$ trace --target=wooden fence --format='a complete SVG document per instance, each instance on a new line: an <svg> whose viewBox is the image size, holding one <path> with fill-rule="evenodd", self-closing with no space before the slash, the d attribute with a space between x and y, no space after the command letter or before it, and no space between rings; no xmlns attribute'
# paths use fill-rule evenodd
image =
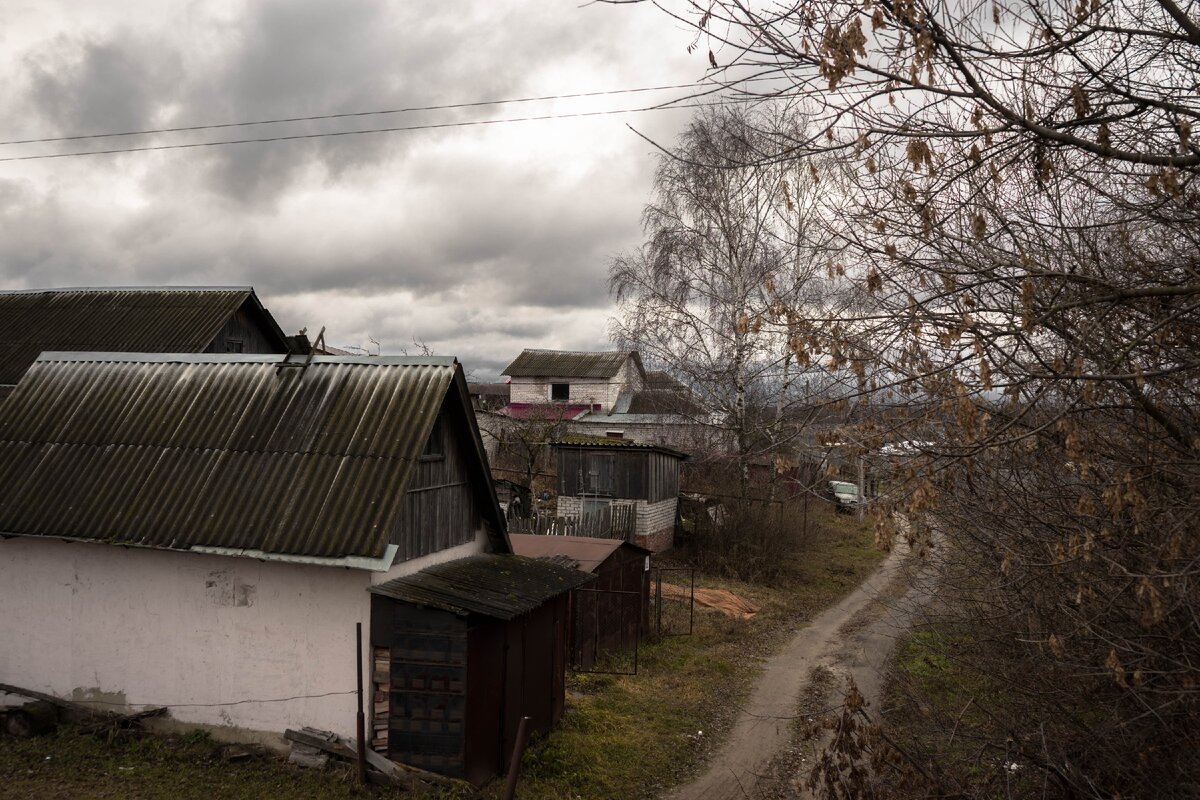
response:
<svg viewBox="0 0 1200 800"><path fill-rule="evenodd" d="M617 539L633 541L636 523L636 510L634 504L616 504L575 517L558 517L538 512L528 518L508 519L509 532L549 535L580 536Z"/></svg>

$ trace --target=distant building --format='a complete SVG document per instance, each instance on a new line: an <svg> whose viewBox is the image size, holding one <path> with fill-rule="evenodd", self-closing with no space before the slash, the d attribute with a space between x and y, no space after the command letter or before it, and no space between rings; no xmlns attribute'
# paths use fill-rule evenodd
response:
<svg viewBox="0 0 1200 800"><path fill-rule="evenodd" d="M509 403L498 412L515 420L560 423L558 435L567 432L661 445L690 452L708 451L713 448L714 430L708 423L711 415L694 401L688 388L665 372L645 370L637 350L590 352L525 349L503 372L511 377Z"/></svg>
<svg viewBox="0 0 1200 800"><path fill-rule="evenodd" d="M680 464L688 458L686 454L666 447L600 437L573 436L551 444L556 456L557 474L558 514L563 517L576 517L614 505L633 505L636 516L634 543L656 552L672 547L678 501Z"/></svg>
<svg viewBox="0 0 1200 800"><path fill-rule="evenodd" d="M590 352L525 349L502 372L511 378L509 402L514 417L526 407L556 404L577 408L579 414L591 411L605 411L613 407L623 395L642 388L645 374L637 351Z"/></svg>
<svg viewBox="0 0 1200 800"><path fill-rule="evenodd" d="M125 287L0 291L0 397L6 396L42 352L265 353L289 353L287 337L251 287Z"/></svg>

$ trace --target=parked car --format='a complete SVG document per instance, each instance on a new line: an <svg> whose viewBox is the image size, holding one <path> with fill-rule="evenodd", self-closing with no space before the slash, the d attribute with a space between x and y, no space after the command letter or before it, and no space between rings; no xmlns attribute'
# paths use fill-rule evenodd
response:
<svg viewBox="0 0 1200 800"><path fill-rule="evenodd" d="M860 500L858 486L854 483L843 481L829 481L829 487L838 511L850 512L856 508Z"/></svg>

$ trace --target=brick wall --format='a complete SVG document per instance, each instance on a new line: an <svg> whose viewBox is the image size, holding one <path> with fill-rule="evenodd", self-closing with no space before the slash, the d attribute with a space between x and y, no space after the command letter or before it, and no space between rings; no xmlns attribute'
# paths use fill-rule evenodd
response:
<svg viewBox="0 0 1200 800"><path fill-rule="evenodd" d="M569 403L577 405L599 405L606 411L619 394L620 386L615 380L611 386L607 380L584 380L561 378L513 378L510 387L510 402L516 403L542 404L551 402L551 383L569 383Z"/></svg>
<svg viewBox="0 0 1200 800"><path fill-rule="evenodd" d="M614 505L632 502L636 507L635 543L657 552L670 548L673 544L674 525L677 503L676 497L654 503L649 503L643 500L631 501L615 501ZM559 496L557 516L576 518L581 514L582 500L578 497Z"/></svg>

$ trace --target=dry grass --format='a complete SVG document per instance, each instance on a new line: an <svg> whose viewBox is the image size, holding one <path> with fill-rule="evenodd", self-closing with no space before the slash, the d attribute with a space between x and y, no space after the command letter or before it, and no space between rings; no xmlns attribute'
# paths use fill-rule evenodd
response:
<svg viewBox="0 0 1200 800"><path fill-rule="evenodd" d="M818 510L813 514L814 532L806 549L789 555L784 578L771 587L699 576L696 585L727 589L760 605L761 611L752 621L733 620L713 611L697 609L694 635L644 645L638 676L575 675L568 678L568 708L558 729L531 747L525 758L520 795L528 799L627 800L655 797L694 774L729 729L764 660L808 620L852 590L878 563L882 555L874 549L869 526L846 516ZM499 788L494 786L489 796L498 796Z"/></svg>

